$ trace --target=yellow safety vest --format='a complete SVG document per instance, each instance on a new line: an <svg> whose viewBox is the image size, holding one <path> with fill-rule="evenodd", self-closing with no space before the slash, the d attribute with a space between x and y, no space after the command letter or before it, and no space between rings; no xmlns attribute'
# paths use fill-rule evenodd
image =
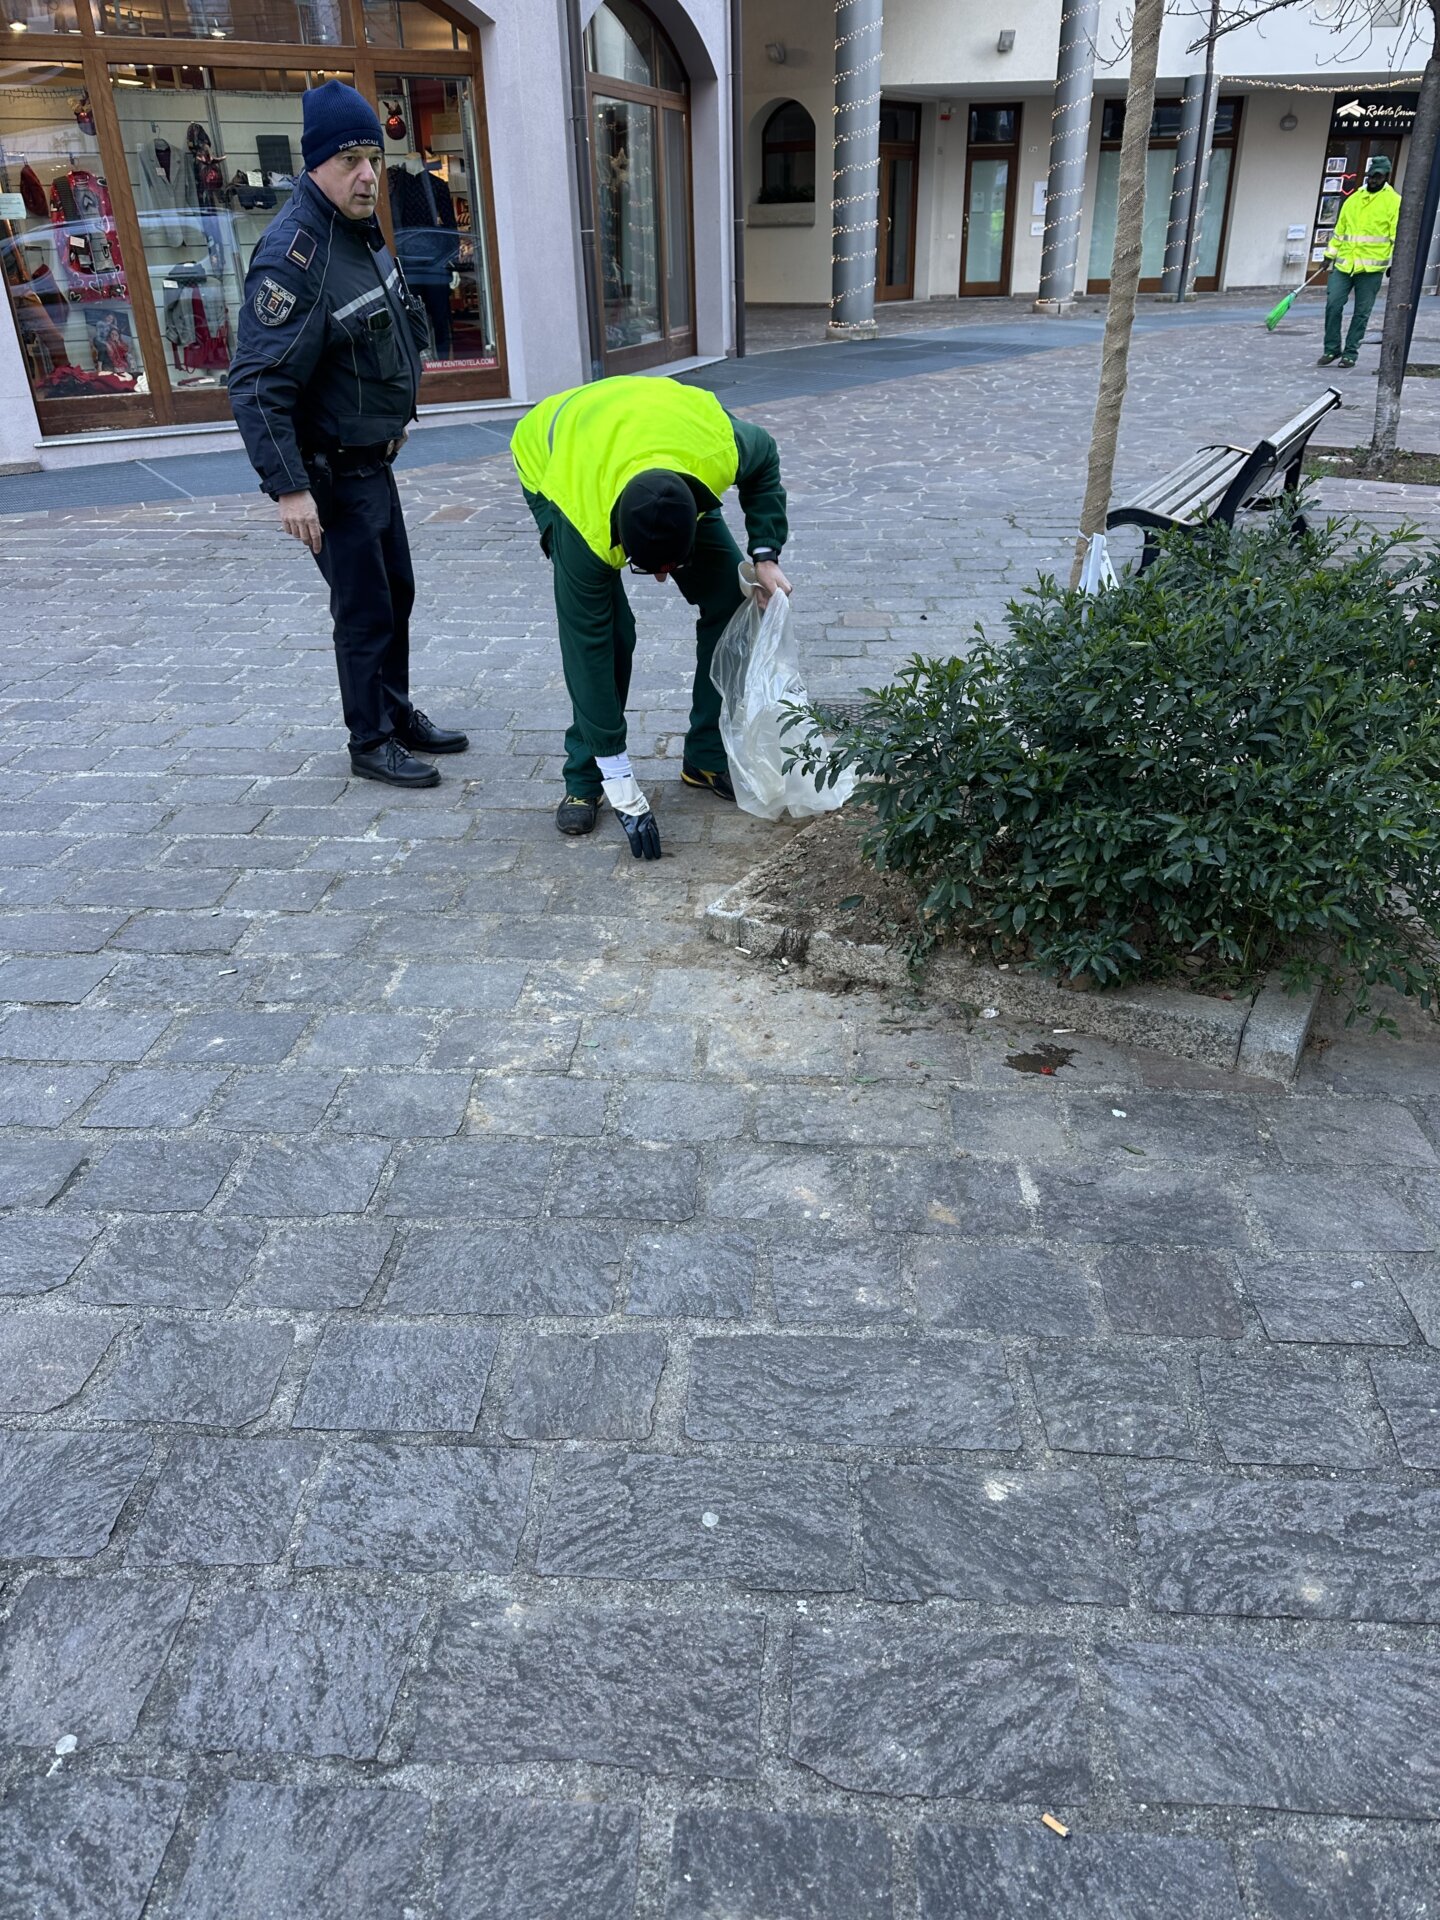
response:
<svg viewBox="0 0 1440 1920"><path fill-rule="evenodd" d="M692 476L718 498L736 481L738 452L733 425L714 395L662 377L617 376L551 396L534 407L515 428L511 454L523 486L556 506L600 559L618 570L626 558L612 540L611 519L615 504L627 483L641 472L658 469Z"/></svg>
<svg viewBox="0 0 1440 1920"><path fill-rule="evenodd" d="M1341 271L1350 274L1384 271L1391 262L1401 202L1401 196L1388 183L1373 193L1362 186L1345 200L1325 255Z"/></svg>

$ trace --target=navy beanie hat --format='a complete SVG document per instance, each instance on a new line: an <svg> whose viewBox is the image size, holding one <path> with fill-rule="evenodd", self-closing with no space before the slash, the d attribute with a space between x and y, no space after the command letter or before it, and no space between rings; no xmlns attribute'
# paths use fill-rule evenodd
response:
<svg viewBox="0 0 1440 1920"><path fill-rule="evenodd" d="M334 79L319 87L306 91L303 96L302 156L307 169L314 169L342 150L357 146L372 146L383 150L383 136L378 116L367 100L354 88Z"/></svg>
<svg viewBox="0 0 1440 1920"><path fill-rule="evenodd" d="M697 510L694 494L677 474L663 470L646 470L630 480L620 494L616 515L619 544L630 561L648 572L683 565L689 558L696 538Z"/></svg>

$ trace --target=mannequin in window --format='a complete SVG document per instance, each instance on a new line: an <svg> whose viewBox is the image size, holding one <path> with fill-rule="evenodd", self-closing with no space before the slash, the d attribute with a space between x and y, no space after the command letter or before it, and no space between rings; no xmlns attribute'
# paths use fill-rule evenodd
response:
<svg viewBox="0 0 1440 1920"><path fill-rule="evenodd" d="M408 285L422 302L429 318L437 360L450 359L453 350L449 287L461 246L451 192L432 155L408 154L403 163L387 167L387 181L397 254Z"/></svg>

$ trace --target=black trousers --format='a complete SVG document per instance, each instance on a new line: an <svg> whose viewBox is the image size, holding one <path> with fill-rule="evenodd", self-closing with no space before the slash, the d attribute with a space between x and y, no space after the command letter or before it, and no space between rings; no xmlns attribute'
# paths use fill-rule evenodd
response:
<svg viewBox="0 0 1440 1920"><path fill-rule="evenodd" d="M409 717L409 622L415 598L415 579L393 470L387 467L350 474L311 470L312 484L324 536L317 564L330 589L336 663L344 717L353 750L368 749L402 728Z"/></svg>

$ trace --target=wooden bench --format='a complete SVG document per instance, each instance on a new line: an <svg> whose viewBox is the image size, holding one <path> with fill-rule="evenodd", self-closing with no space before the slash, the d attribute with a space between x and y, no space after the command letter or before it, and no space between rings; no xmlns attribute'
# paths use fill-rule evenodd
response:
<svg viewBox="0 0 1440 1920"><path fill-rule="evenodd" d="M1141 572L1158 556L1157 535L1176 528L1197 529L1215 520L1231 526L1240 510L1268 508L1299 487L1305 455L1313 433L1329 410L1341 404L1340 391L1332 387L1252 449L1214 445L1199 450L1190 460L1129 501L1112 509L1106 518L1107 531L1128 525L1144 530Z"/></svg>

